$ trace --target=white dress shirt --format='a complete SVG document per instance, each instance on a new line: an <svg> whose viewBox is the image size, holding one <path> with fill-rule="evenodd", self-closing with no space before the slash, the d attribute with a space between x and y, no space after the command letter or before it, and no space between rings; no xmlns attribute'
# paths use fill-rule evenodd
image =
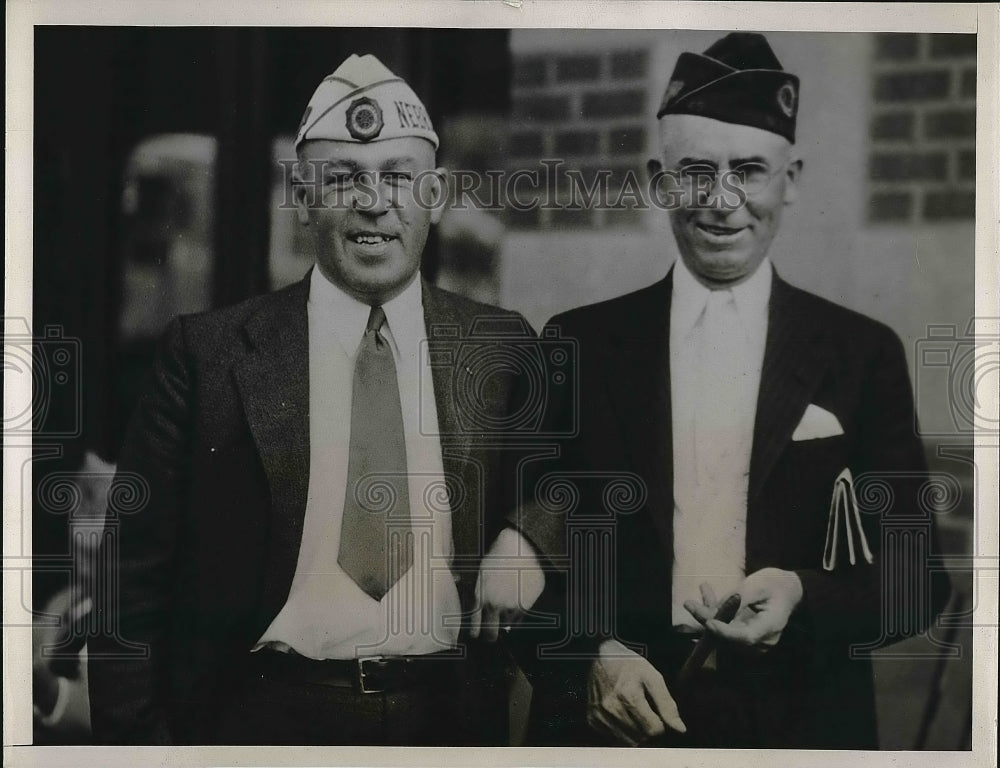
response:
<svg viewBox="0 0 1000 768"><path fill-rule="evenodd" d="M699 623L682 607L685 599L701 602L699 584L708 582L720 600L737 589L745 575L745 546L748 482L756 407L768 324L767 314L773 271L766 257L749 280L732 288L710 290L697 281L680 258L674 268L670 324L670 349L674 487L672 599L672 621L678 629L701 630Z"/></svg>
<svg viewBox="0 0 1000 768"><path fill-rule="evenodd" d="M290 649L313 659L340 659L374 655L427 654L456 646L460 605L451 563L453 556L452 522L444 487L444 474L438 429L420 430L421 423L438 424L430 366L421 364L421 347L426 336L420 279L415 278L401 294L383 306L387 319L380 332L393 349L402 410L411 512L415 536L413 565L379 601L366 594L337 564L348 468L354 364L371 308L332 285L317 268L312 271L308 303L310 475L302 541L288 599L254 649L267 645L280 650Z"/></svg>

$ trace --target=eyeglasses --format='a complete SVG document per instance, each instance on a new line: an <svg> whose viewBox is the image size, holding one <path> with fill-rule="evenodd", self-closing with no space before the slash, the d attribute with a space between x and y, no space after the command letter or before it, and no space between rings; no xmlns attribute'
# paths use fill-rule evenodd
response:
<svg viewBox="0 0 1000 768"><path fill-rule="evenodd" d="M703 164L691 164L666 172L683 190L690 192L698 192L709 195L718 183L726 190L749 196L757 195L766 190L775 178L787 171L787 163L772 171L765 163L749 162L723 172L713 165Z"/></svg>

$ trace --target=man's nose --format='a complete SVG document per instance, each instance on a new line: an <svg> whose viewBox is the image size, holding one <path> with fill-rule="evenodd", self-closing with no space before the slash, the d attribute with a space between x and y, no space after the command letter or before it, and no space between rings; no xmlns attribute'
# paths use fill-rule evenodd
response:
<svg viewBox="0 0 1000 768"><path fill-rule="evenodd" d="M732 171L727 170L720 170L716 173L703 175L698 181L697 190L698 207L724 211L734 211L743 206L744 200L743 196L737 194L737 184L730 183Z"/></svg>
<svg viewBox="0 0 1000 768"><path fill-rule="evenodd" d="M384 214L394 203L392 191L389 185L381 183L377 173L360 173L355 180L352 201L352 207L356 210L372 216L378 216Z"/></svg>

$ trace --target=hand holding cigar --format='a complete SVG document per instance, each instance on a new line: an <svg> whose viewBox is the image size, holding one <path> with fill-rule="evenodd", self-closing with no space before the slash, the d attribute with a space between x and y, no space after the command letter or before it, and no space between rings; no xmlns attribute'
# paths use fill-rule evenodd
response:
<svg viewBox="0 0 1000 768"><path fill-rule="evenodd" d="M710 632L706 632L699 640L678 674L677 683L678 688L684 688L690 683L693 677L704 665L711 653L715 650L719 643L718 637ZM711 620L721 623L727 624L733 620L741 606L741 596L736 592L719 605Z"/></svg>
<svg viewBox="0 0 1000 768"><path fill-rule="evenodd" d="M798 576L794 572L771 568L765 568L751 574L745 578L737 593L743 602L734 616L728 622L715 615L714 597L707 585L701 588L705 605L699 605L693 601L685 601L684 606L713 636L747 648L763 651L773 648L779 641L792 613L803 598L803 588Z"/></svg>

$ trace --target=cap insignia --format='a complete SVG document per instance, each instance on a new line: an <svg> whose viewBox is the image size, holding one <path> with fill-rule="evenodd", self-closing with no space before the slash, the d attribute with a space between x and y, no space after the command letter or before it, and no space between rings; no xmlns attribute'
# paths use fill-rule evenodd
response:
<svg viewBox="0 0 1000 768"><path fill-rule="evenodd" d="M352 102L346 112L346 126L352 137L363 142L370 141L378 136L384 126L382 110L376 101L368 97L362 97Z"/></svg>

